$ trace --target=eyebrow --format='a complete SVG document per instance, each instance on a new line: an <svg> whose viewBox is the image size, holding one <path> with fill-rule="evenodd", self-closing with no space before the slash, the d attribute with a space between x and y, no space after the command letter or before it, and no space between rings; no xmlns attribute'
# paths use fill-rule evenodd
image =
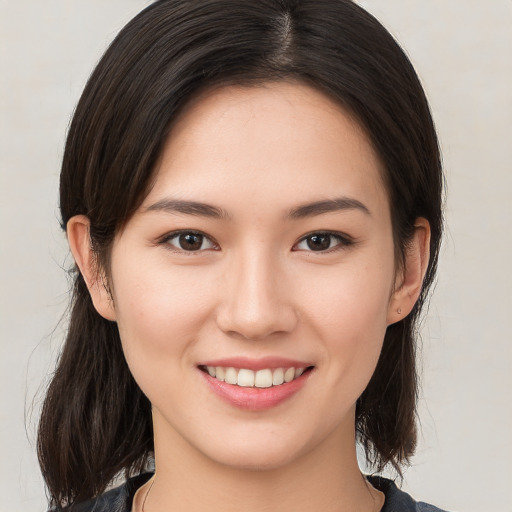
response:
<svg viewBox="0 0 512 512"><path fill-rule="evenodd" d="M229 213L223 209L215 206L204 203L194 201L190 201L171 199L163 199L146 208L146 211L163 211L169 213L180 213L188 215L208 217L218 219L229 219L230 217Z"/></svg>
<svg viewBox="0 0 512 512"><path fill-rule="evenodd" d="M301 205L289 210L285 217L295 220L345 210L358 210L368 215L372 215L370 211L363 203L356 199L345 197L323 200ZM159 201L147 207L145 211L163 211L169 213L178 213L189 215L207 217L217 219L230 219L231 215L225 210L216 206L201 202L172 199L167 198Z"/></svg>
<svg viewBox="0 0 512 512"><path fill-rule="evenodd" d="M298 206L289 211L287 216L293 219L300 219L319 215L329 213L346 210L358 210L368 215L371 215L370 210L362 203L359 200L347 197L341 197L339 198L323 200Z"/></svg>

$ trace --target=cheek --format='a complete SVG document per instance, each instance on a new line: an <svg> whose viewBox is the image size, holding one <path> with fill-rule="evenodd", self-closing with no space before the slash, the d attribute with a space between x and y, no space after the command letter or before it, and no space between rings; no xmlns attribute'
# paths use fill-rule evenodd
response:
<svg viewBox="0 0 512 512"><path fill-rule="evenodd" d="M374 371L380 354L387 326L387 318L390 298L394 277L394 261L390 258L372 258L367 263L348 268L341 267L336 275L326 276L317 280L316 293L304 294L309 298L303 312L309 316L309 323L317 331L313 334L323 340L323 356L328 363L331 381L342 388L342 395L351 394L351 398L356 397L364 390Z"/></svg>
<svg viewBox="0 0 512 512"><path fill-rule="evenodd" d="M373 329L386 324L387 316L394 277L392 261L386 264L372 259L373 263L361 264L349 266L341 266L334 272L316 273L315 278L310 281L315 284L314 289L306 283L300 292L305 299L304 304L304 310L310 312L322 323L325 328L357 337L370 335Z"/></svg>
<svg viewBox="0 0 512 512"><path fill-rule="evenodd" d="M189 272L185 272L175 269L171 272L154 264L142 266L143 270L136 273L129 272L127 267L119 266L113 278L114 290L114 298L121 340L126 359L136 379L147 380L163 375L170 366L187 364L186 360L182 357L186 350L193 346L198 336L198 325L202 325L209 313L205 290L200 278L192 278Z"/></svg>

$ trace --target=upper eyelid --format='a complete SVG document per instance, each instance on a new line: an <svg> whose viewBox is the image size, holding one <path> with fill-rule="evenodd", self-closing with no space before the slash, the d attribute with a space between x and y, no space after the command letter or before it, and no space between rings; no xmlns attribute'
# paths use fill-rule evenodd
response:
<svg viewBox="0 0 512 512"><path fill-rule="evenodd" d="M168 232L159 238L160 241L163 241L171 239L182 234L193 234L202 236L216 243L213 237L199 230L191 229L179 229L172 231Z"/></svg>
<svg viewBox="0 0 512 512"><path fill-rule="evenodd" d="M323 230L315 230L317 231L312 231L300 237L296 243L298 243L306 239L311 236L316 235L328 235L344 241L348 243L352 243L354 241L352 237L344 233L335 231Z"/></svg>

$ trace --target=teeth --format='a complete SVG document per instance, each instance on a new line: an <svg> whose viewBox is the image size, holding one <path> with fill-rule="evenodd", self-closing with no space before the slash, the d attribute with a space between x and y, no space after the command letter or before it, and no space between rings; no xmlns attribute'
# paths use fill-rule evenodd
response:
<svg viewBox="0 0 512 512"><path fill-rule="evenodd" d="M237 384L238 378L238 373L236 369L231 367L226 369L225 378L225 382L229 383L230 384Z"/></svg>
<svg viewBox="0 0 512 512"><path fill-rule="evenodd" d="M263 369L265 370L260 370L256 372L255 379L255 387L262 388L267 388L272 386L272 371L269 369Z"/></svg>
<svg viewBox="0 0 512 512"><path fill-rule="evenodd" d="M253 371L246 369L240 369L238 373L238 386L247 387L253 387L255 383L255 375Z"/></svg>
<svg viewBox="0 0 512 512"><path fill-rule="evenodd" d="M284 370L281 368L274 370L273 375L272 384L275 385L279 385L283 383L284 381Z"/></svg>
<svg viewBox="0 0 512 512"><path fill-rule="evenodd" d="M295 368L291 367L293 368L288 368L284 374L284 380L285 382L289 382L293 380L295 376Z"/></svg>
<svg viewBox="0 0 512 512"><path fill-rule="evenodd" d="M225 369L222 367L216 367L215 370L216 375L215 376L217 380L224 381L225 379Z"/></svg>
<svg viewBox="0 0 512 512"><path fill-rule="evenodd" d="M292 367L288 368L266 369L255 371L248 369L237 369L233 367L219 367L207 366L206 369L209 375L220 381L224 381L229 384L236 385L243 387L247 387L268 388L290 382L304 374L305 368L296 368Z"/></svg>

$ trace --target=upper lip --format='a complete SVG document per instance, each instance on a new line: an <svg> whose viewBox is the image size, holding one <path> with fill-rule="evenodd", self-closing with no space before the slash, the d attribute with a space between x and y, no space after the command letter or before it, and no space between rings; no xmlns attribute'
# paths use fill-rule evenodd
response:
<svg viewBox="0 0 512 512"><path fill-rule="evenodd" d="M299 368L306 368L313 365L309 362L300 361L287 358L271 356L267 356L265 357L256 359L244 357L225 358L205 361L200 363L198 366L229 367L240 369L249 369L255 371L265 369L290 368L290 367Z"/></svg>

